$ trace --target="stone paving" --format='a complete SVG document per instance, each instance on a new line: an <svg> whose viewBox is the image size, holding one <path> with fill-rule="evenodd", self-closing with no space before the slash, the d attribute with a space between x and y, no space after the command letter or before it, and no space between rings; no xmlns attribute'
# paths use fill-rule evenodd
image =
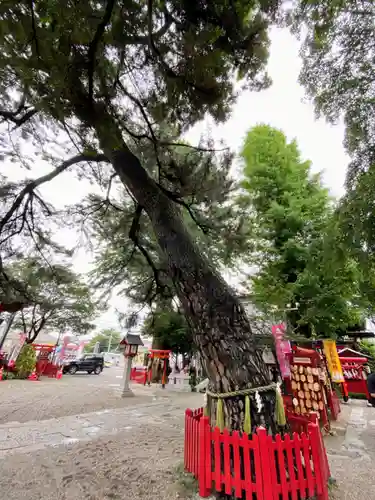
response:
<svg viewBox="0 0 375 500"><path fill-rule="evenodd" d="M374 471L375 457L375 408L368 408L363 401L351 401L349 406L343 407L344 421L345 431L336 436L328 437L325 440L332 475L337 482L337 489L333 491L333 498L339 500L357 500L365 498L371 500L375 498L375 475Z"/></svg>
<svg viewBox="0 0 375 500"><path fill-rule="evenodd" d="M198 394L178 394L171 399L169 395L165 396L155 397L147 403L140 404L135 397L131 399L132 403L125 408L107 409L83 414L50 419L41 421L15 422L0 425L0 459L9 453L34 451L49 446L67 445L111 435L126 431L131 432L134 426L159 426L177 415L181 416L186 408L202 405L202 396Z"/></svg>

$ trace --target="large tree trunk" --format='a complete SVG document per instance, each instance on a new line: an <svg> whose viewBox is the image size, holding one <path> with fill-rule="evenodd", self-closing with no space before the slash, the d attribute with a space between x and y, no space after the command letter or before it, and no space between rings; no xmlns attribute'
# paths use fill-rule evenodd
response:
<svg viewBox="0 0 375 500"><path fill-rule="evenodd" d="M159 187L148 174L123 141L121 132L112 117L99 104L94 113L86 114L87 108L77 108L77 113L82 112L82 118L95 128L102 148L122 182L130 191L134 198L147 214L150 219L161 250L165 254L169 272L185 314L193 332L195 343L199 351L213 391L222 393L245 388L266 386L271 383L269 372L263 360L261 351L257 346L247 317L243 308L232 289L218 274L202 254L184 225L179 208ZM264 402L263 412L258 413L252 403L252 425L264 424L275 433L276 429L274 420L275 392L271 391L262 395ZM232 429L241 429L244 415L244 397L237 397L225 401L226 413L226 425Z"/></svg>
<svg viewBox="0 0 375 500"><path fill-rule="evenodd" d="M256 345L248 319L241 304L228 284L219 276L199 250L185 227L179 210L175 203L167 197L142 167L138 159L128 150L112 152L113 165L121 180L130 190L132 194L148 215L161 248L167 258L168 268L186 316L192 328L195 342L199 350L213 390L217 392L227 392L243 388L265 386L270 384L269 372L263 360L261 351ZM265 404L264 411L259 415L252 404L253 424L265 424L274 431L275 427L273 418L275 397L272 391L264 397ZM226 400L227 424L231 429L239 429L243 420L243 398Z"/></svg>

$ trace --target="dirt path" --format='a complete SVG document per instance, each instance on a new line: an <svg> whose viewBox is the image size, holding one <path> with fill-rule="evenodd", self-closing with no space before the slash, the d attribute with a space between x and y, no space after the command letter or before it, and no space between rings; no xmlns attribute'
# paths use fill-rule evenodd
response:
<svg viewBox="0 0 375 500"><path fill-rule="evenodd" d="M0 477L1 497L10 500L101 500L150 500L160 500L190 497L176 481L176 468L183 459L184 408L198 403L200 395L189 395L174 405L164 405L157 402L146 409L144 405L139 410L139 418L133 413L123 410L122 425L112 434L98 438L92 435L89 440L67 445L49 446L31 451L13 449L0 456ZM18 425L18 429L31 429L33 423ZM46 421L39 421L40 430L49 425ZM17 437L15 428L10 426L13 430L13 437ZM117 410L117 420L122 416ZM3 425L0 432L8 427ZM107 428L111 428L111 423L107 423ZM26 433L24 443L28 438Z"/></svg>

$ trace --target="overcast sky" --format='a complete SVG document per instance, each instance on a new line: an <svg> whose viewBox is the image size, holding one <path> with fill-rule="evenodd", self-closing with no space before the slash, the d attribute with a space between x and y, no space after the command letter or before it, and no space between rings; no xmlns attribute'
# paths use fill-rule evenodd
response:
<svg viewBox="0 0 375 500"><path fill-rule="evenodd" d="M188 135L190 142L198 142L200 134L209 126L214 138L223 138L231 149L238 151L248 129L259 123L265 123L283 130L289 139L296 139L303 157L312 161L314 171L323 171L324 182L334 196L338 197L342 194L348 160L342 145L344 133L342 123L335 126L328 125L324 120L315 120L313 106L304 100L304 91L298 84L298 76L300 68L300 60L298 55L299 43L286 30L274 29L271 35L272 39L271 56L269 62L269 72L274 84L271 88L261 93L243 93L234 107L232 117L226 124L216 128L208 123L198 124ZM59 206L69 203L73 203L81 199L92 186L75 180L71 174L65 172L43 189L44 193ZM127 307L126 299L117 298L112 301L113 308L103 315L97 323L99 328L118 326L114 308L126 311ZM74 259L76 271L83 272L87 271L91 256L80 250ZM48 165L40 164L32 174L38 176L48 171ZM73 234L65 233L60 237L70 241L73 247L75 242ZM16 180L20 176L13 164L11 177Z"/></svg>

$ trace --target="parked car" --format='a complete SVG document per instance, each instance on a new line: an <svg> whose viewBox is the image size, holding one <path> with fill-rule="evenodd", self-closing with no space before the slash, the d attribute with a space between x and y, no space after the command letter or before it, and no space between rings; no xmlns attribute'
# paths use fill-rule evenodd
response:
<svg viewBox="0 0 375 500"><path fill-rule="evenodd" d="M98 375L102 372L104 365L104 361L103 356L96 354L87 354L77 359L72 360L66 363L63 367L63 374L68 373L72 375L80 371L85 371L89 374L93 373Z"/></svg>

